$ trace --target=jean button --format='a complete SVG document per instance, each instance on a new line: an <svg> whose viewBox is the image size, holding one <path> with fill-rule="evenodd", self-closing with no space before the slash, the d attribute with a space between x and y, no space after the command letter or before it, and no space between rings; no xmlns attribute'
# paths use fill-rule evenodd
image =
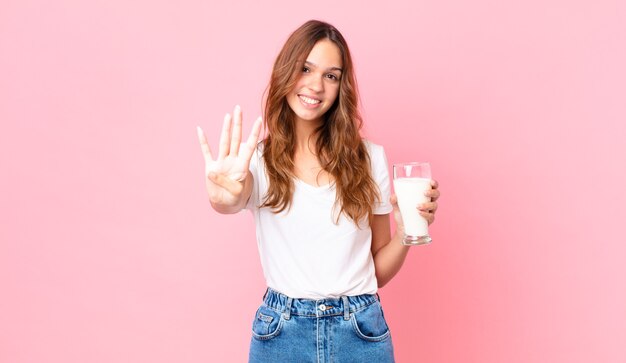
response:
<svg viewBox="0 0 626 363"><path fill-rule="evenodd" d="M328 308L323 304L321 304L318 306L319 310L324 311Z"/></svg>

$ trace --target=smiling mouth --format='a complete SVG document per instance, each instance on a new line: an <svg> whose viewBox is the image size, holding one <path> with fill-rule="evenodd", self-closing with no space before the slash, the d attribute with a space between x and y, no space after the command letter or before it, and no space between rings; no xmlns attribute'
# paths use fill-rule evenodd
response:
<svg viewBox="0 0 626 363"><path fill-rule="evenodd" d="M316 99L312 98L302 95L298 94L298 96L303 102L307 104L314 105L321 103L321 100Z"/></svg>

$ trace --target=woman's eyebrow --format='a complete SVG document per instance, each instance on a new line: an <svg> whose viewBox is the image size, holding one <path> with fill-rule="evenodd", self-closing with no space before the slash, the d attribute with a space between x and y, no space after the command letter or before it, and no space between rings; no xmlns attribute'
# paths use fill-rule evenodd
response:
<svg viewBox="0 0 626 363"><path fill-rule="evenodd" d="M338 67L331 67L327 68L327 71L338 71L342 72L343 71L342 68ZM305 61L305 64L313 67L315 68L319 67L314 63L309 61Z"/></svg>

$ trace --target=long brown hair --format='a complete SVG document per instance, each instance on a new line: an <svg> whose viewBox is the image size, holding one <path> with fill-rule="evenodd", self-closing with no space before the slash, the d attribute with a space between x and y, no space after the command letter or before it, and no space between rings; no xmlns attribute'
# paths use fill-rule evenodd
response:
<svg viewBox="0 0 626 363"><path fill-rule="evenodd" d="M269 180L269 188L262 206L272 208L275 213L282 212L291 205L294 189L295 115L289 106L286 98L297 82L307 56L318 41L325 39L332 41L340 50L343 64L338 96L331 108L324 114L322 125L315 130L317 135L316 152L323 169L334 177L336 192L335 207L340 207L339 212L336 216L338 221L340 213L344 213L357 224L365 217L371 221L374 202L380 199L378 188L371 175L369 155L359 133L362 123L362 119L358 109L358 90L351 57L346 41L337 29L328 23L312 20L307 22L293 32L286 42L276 59L268 88L264 114L268 135L263 141L264 147L263 155Z"/></svg>

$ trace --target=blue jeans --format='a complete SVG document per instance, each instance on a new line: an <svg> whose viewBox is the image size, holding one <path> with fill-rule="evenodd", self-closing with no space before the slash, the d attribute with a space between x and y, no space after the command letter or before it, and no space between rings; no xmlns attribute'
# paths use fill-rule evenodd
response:
<svg viewBox="0 0 626 363"><path fill-rule="evenodd" d="M371 362L382 363L395 362L390 332L385 320L380 302L376 295L342 296L342 298L313 300L307 299L294 299L268 288L262 304L256 312L252 328L252 336L249 355L249 363L288 363L293 362L302 363L306 362L323 363Z"/></svg>

